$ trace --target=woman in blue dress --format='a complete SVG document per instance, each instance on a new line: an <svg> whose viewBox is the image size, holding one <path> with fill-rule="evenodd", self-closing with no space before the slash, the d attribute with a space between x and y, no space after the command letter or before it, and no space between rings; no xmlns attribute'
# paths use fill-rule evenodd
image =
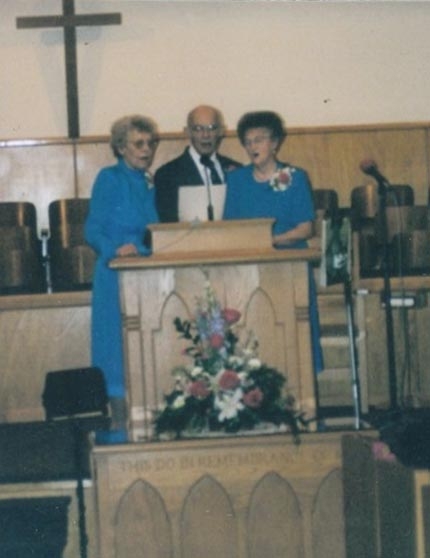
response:
<svg viewBox="0 0 430 558"><path fill-rule="evenodd" d="M126 441L126 423L125 384L123 366L122 326L121 319L118 272L109 267L109 262L112 258L128 256L147 255L151 252L143 242L147 225L159 221L155 206L153 182L148 170L151 164L158 143L156 126L149 118L138 115L122 117L112 125L110 143L114 154L118 160L116 165L104 168L99 173L93 186L89 212L85 227L86 240L98 254L93 279L91 341L92 365L100 368L104 374L110 403L112 419L111 432L105 434L99 433L98 439L107 442L117 442Z"/></svg>
<svg viewBox="0 0 430 558"><path fill-rule="evenodd" d="M315 217L310 182L304 170L286 163L281 163L277 158L277 154L286 135L282 120L276 113L269 111L247 112L239 121L237 129L238 136L248 155L251 163L227 174L227 188L224 212L224 219L275 218L272 233L273 245L277 248L307 248L307 239L313 235L313 221ZM313 361L315 373L321 371L323 366L315 285L311 271L309 275L310 295L310 309Z"/></svg>

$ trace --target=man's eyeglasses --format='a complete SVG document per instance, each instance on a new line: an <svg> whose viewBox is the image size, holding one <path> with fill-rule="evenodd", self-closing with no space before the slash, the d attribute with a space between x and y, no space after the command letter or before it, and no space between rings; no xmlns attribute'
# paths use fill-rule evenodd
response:
<svg viewBox="0 0 430 558"><path fill-rule="evenodd" d="M216 124L211 124L213 125L195 125L191 126L191 130L193 133L197 133L197 134L205 132L210 133L214 133L218 131L220 127Z"/></svg>

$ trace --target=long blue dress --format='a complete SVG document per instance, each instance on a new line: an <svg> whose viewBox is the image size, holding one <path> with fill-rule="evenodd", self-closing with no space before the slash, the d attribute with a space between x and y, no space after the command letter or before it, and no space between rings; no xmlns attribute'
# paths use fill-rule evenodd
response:
<svg viewBox="0 0 430 558"><path fill-rule="evenodd" d="M275 218L272 233L278 235L294 228L301 223L314 220L315 216L310 183L306 172L302 169L288 165L291 170L291 183L284 191L277 191L272 188L269 182L257 182L254 177L252 165L248 165L231 172L227 176L227 187L223 218L228 219ZM315 283L310 269L309 279L310 315L313 361L314 371L317 373L323 370L323 360L321 347ZM304 240L298 240L287 248L306 248L308 243ZM279 167L286 166L279 163Z"/></svg>
<svg viewBox="0 0 430 558"><path fill-rule="evenodd" d="M140 255L147 255L151 252L143 243L144 234L148 224L158 222L158 216L155 208L154 189L145 176L144 172L129 168L121 158L116 165L102 169L99 173L93 186L89 212L85 227L85 236L87 241L97 253L97 258L93 280L91 340L92 365L101 368L105 377L108 396L124 398L125 394L125 385L123 367L122 327L119 294L118 272L109 268L109 261L115 257L117 248L125 244L131 243L135 244Z"/></svg>

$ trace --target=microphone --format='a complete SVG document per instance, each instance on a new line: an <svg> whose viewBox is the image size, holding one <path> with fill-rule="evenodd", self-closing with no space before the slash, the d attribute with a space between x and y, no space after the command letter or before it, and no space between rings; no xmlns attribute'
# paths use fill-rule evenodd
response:
<svg viewBox="0 0 430 558"><path fill-rule="evenodd" d="M373 177L377 181L379 185L389 188L390 184L386 178L379 172L377 165L375 161L371 159L367 159L360 162L360 167L361 171L368 175Z"/></svg>
<svg viewBox="0 0 430 558"><path fill-rule="evenodd" d="M205 167L206 181L206 185L208 201L207 212L208 220L213 222L214 218L214 210L212 202L211 190L212 178L211 173L213 169L213 163L210 159L208 155L202 155L200 158L201 163Z"/></svg>

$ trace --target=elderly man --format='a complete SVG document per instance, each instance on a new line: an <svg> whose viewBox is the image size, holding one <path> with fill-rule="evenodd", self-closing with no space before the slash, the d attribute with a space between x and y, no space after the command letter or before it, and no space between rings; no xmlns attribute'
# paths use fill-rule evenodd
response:
<svg viewBox="0 0 430 558"><path fill-rule="evenodd" d="M219 184L225 183L225 174L241 165L236 161L218 154L217 150L222 140L224 130L222 114L218 110L210 106L201 105L195 108L189 113L185 130L191 143L180 156L160 167L154 175L156 204L160 221L165 222L175 222L179 220L178 208L179 202L179 191L181 187L200 186L205 188L204 196L208 195L207 206L207 219L213 219L213 210L211 200L211 188Z"/></svg>

